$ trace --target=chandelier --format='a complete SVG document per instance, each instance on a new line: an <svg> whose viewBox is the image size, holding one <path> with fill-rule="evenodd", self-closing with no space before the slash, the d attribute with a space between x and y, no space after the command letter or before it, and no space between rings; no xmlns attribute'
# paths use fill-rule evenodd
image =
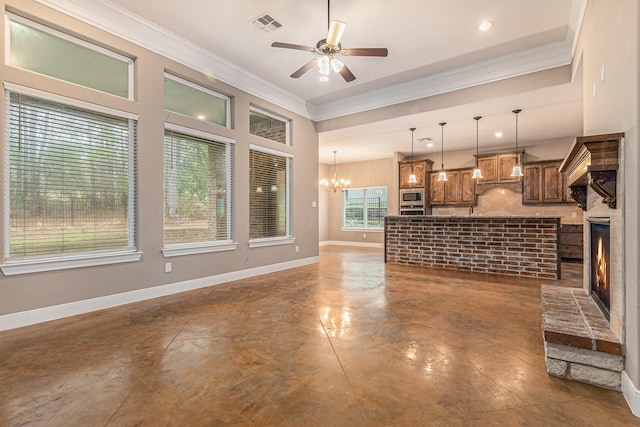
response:
<svg viewBox="0 0 640 427"><path fill-rule="evenodd" d="M333 172L333 176L331 180L323 179L320 182L320 187L324 190L330 192L337 192L338 190L342 191L347 190L350 184L350 181L342 178L338 180L336 172L336 155L337 151L333 151L334 157Z"/></svg>

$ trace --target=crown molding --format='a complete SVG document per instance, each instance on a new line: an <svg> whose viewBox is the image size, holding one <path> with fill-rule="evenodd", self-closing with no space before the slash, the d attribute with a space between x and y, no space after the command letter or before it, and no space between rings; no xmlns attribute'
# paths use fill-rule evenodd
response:
<svg viewBox="0 0 640 427"><path fill-rule="evenodd" d="M344 99L325 103L316 107L314 111L314 120L319 121L326 120L394 105L471 87L567 65L571 63L572 41L565 41L546 45L474 64L404 83L388 86L378 90L370 91L365 94Z"/></svg>
<svg viewBox="0 0 640 427"><path fill-rule="evenodd" d="M308 102L264 80L258 76L197 45L118 6L99 0L34 0L46 6L94 26L212 77L241 90L315 121L321 121L372 110L523 75L571 64L576 39L550 44L404 83L389 86L360 95L316 105ZM582 0L575 14L575 26L579 27L587 0Z"/></svg>

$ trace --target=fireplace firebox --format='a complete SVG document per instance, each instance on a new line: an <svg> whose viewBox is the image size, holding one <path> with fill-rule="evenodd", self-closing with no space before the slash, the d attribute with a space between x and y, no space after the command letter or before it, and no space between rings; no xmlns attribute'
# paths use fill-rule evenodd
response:
<svg viewBox="0 0 640 427"><path fill-rule="evenodd" d="M608 218L589 218L590 230L590 292L593 298L600 308L607 319L610 318L610 227Z"/></svg>

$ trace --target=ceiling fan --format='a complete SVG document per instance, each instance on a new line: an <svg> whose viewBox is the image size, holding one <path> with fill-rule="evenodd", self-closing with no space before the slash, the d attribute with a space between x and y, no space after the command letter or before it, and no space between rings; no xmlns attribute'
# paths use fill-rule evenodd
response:
<svg viewBox="0 0 640 427"><path fill-rule="evenodd" d="M389 54L387 48L359 48L343 49L340 40L347 24L334 20L330 20L330 0L328 0L328 12L327 16L329 23L327 37L317 42L315 47L302 45L278 42L272 43L272 47L300 50L311 52L318 54L321 58L314 58L295 71L291 76L293 78L298 78L317 65L320 73L324 76L328 76L331 70L341 75L347 83L357 79L351 71L343 62L336 58L337 55L350 56L386 57Z"/></svg>

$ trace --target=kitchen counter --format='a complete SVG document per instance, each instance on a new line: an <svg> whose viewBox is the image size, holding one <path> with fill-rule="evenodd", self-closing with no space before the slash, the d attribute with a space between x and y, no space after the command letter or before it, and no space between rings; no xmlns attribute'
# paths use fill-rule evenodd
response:
<svg viewBox="0 0 640 427"><path fill-rule="evenodd" d="M409 265L497 274L556 279L560 278L559 236L560 216L427 216L386 216L385 221L385 262L393 264Z"/></svg>

